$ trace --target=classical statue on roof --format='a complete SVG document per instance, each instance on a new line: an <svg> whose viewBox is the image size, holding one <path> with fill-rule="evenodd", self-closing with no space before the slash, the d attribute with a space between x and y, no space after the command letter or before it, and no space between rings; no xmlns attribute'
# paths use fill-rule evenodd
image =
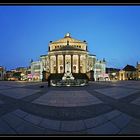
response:
<svg viewBox="0 0 140 140"><path fill-rule="evenodd" d="M68 33L70 32L66 33L65 37L70 37L70 33Z"/></svg>

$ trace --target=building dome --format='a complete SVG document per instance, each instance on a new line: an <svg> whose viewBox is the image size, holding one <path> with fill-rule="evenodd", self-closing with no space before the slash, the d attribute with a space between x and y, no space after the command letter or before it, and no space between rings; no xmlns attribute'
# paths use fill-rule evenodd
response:
<svg viewBox="0 0 140 140"><path fill-rule="evenodd" d="M63 43L67 44L67 42L74 44L72 43L78 43L87 44L84 42L71 37L70 33L66 33L64 37L64 38L57 40L51 43L52 44L62 44L60 43L64 44Z"/></svg>
<svg viewBox="0 0 140 140"><path fill-rule="evenodd" d="M71 37L71 35L68 31L68 33L66 33L64 37L61 39L54 41L50 42L49 46L50 50L50 51L54 51L57 50L55 51L62 50L76 50L74 49L78 50L82 50L87 51L87 42L75 39L76 38Z"/></svg>

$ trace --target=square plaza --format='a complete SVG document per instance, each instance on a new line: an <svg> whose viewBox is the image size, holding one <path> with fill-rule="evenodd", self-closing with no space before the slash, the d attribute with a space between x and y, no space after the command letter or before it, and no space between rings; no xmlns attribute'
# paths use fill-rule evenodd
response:
<svg viewBox="0 0 140 140"><path fill-rule="evenodd" d="M62 134L69 135L75 134L90 135L123 135L140 134L140 88L139 90L140 82L138 81L126 81L111 82L89 82L88 86L80 87L48 87L47 82L37 82L31 83L27 82L19 83L12 80L10 85L9 82L2 82L1 80L0 85L1 88L0 93L0 125L0 135L13 134L17 135L20 134L26 134L53 135ZM44 88L40 88L41 85Z"/></svg>

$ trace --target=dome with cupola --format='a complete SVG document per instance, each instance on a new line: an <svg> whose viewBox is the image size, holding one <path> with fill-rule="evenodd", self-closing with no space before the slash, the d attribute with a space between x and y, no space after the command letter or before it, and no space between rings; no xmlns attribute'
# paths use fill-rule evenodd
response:
<svg viewBox="0 0 140 140"><path fill-rule="evenodd" d="M75 48L73 49L87 50L87 44L85 40L84 41L78 40L70 36L72 35L70 33L66 33L64 37L61 39L55 41L51 41L49 45L50 47L50 51L58 50L64 48L66 50L68 48L72 48L70 49Z"/></svg>

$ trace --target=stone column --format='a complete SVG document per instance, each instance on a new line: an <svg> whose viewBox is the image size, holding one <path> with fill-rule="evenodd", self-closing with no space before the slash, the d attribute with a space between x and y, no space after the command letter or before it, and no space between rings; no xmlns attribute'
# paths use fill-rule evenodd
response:
<svg viewBox="0 0 140 140"><path fill-rule="evenodd" d="M65 72L65 55L63 55L63 64L64 74Z"/></svg>
<svg viewBox="0 0 140 140"><path fill-rule="evenodd" d="M71 73L73 73L73 55L71 55Z"/></svg>
<svg viewBox="0 0 140 140"><path fill-rule="evenodd" d="M40 64L40 79L41 81L43 77L42 73L44 69L43 67L43 63L41 59Z"/></svg>
<svg viewBox="0 0 140 140"><path fill-rule="evenodd" d="M85 71L87 74L87 64L88 60L87 62L88 58L86 54L85 59L86 57L85 63L85 67L86 71Z"/></svg>
<svg viewBox="0 0 140 140"><path fill-rule="evenodd" d="M79 69L78 73L80 73L80 55L78 55L78 67Z"/></svg>
<svg viewBox="0 0 140 140"><path fill-rule="evenodd" d="M58 55L56 55L56 73L58 73Z"/></svg>
<svg viewBox="0 0 140 140"><path fill-rule="evenodd" d="M51 60L50 56L48 56L49 62L49 73L51 73L51 68L52 70L51 65Z"/></svg>

